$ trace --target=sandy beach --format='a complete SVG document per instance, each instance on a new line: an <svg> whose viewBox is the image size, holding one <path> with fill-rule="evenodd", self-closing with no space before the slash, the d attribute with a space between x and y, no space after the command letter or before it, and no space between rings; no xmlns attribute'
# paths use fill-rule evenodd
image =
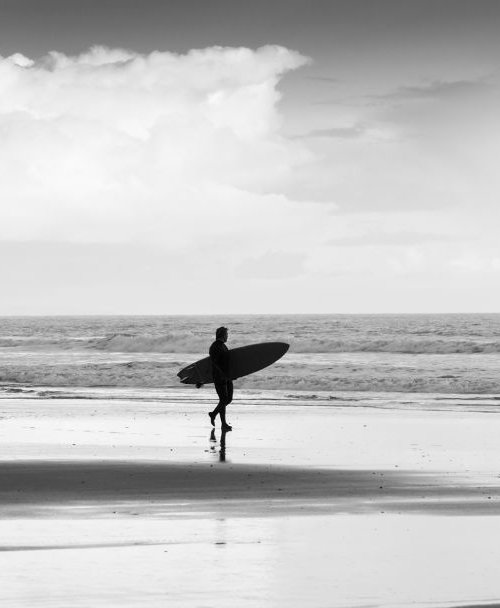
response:
<svg viewBox="0 0 500 608"><path fill-rule="evenodd" d="M499 436L500 419L487 411L468 412L460 408L428 411L408 410L406 405L377 408L340 402L336 407L304 399L296 404L279 406L242 394L230 411L234 430L223 438L217 428L213 434L206 414L210 393L201 391L191 401L174 390L157 401L74 399L2 400L0 484L0 570L2 574L1 600L7 606L30 606L35 602L47 606L249 606L488 605L500 598L498 577L500 518Z"/></svg>

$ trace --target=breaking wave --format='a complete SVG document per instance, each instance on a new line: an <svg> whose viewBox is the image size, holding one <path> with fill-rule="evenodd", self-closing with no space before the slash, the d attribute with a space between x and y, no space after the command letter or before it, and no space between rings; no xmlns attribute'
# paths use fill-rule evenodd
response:
<svg viewBox="0 0 500 608"><path fill-rule="evenodd" d="M193 353L204 352L208 350L209 342L205 336L194 337L175 332L157 336L136 336L124 334L115 334L96 341L88 346L96 349L110 352L159 353Z"/></svg>
<svg viewBox="0 0 500 608"><path fill-rule="evenodd" d="M461 353L465 354L484 353L500 353L500 341L454 340L432 339L373 339L351 340L325 339L297 339L292 336L285 336L279 339L291 344L291 352L302 353L328 353L373 352L420 354L444 354ZM125 352L192 353L205 352L208 346L207 337L192 337L173 333L156 337L141 336L115 335L97 341L88 347L111 352ZM256 336L253 341L260 341L277 340L276 336L265 336L260 338Z"/></svg>

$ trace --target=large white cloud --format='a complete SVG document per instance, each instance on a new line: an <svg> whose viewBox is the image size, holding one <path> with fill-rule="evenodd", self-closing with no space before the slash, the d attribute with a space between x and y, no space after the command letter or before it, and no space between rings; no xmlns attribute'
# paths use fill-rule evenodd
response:
<svg viewBox="0 0 500 608"><path fill-rule="evenodd" d="M18 307L40 299L40 285L67 286L70 274L78 285L87 276L88 280L74 301L93 299L91 286L123 284L115 296L110 286L107 311L121 310L123 301L147 288L135 311L150 310L148 302L173 298L172 278L181 283L176 310L185 312L187 300L197 302L201 292L210 294L211 310L350 310L371 309L373 290L390 285L397 301L382 293L377 310L413 310L415 293L427 292L434 307L434 289L449 289L448 309L456 309L453 298L471 276L483 275L486 288L499 271L497 227L498 87L407 87L370 105L349 103L338 117L339 108L314 106L297 94L297 110L286 124L311 123L309 137L286 139L282 125L279 80L308 61L298 53L275 45L259 49L209 48L180 55L156 52L144 55L118 49L95 48L77 58L55 53L36 61L17 53L0 61L0 245L5 246L4 276L11 277L10 293L20 293L7 312L34 311ZM67 309L59 306L55 289L49 291L45 312L81 311L68 298ZM20 277L36 291L29 296L18 285ZM224 290L212 279L223 272ZM58 258L69 258L56 270ZM477 289L477 301L487 291ZM373 287L367 299L366 284Z"/></svg>
<svg viewBox="0 0 500 608"><path fill-rule="evenodd" d="M301 218L294 205L279 192L296 167L310 160L304 144L281 137L277 85L282 75L305 64L308 60L298 53L275 45L255 49L218 47L191 51L184 56L160 51L144 55L122 50L97 47L75 58L55 52L36 62L20 54L0 59L0 239L8 240L128 241L154 239L172 247L186 246L205 235L251 233L251 228L267 223L270 237L285 216L288 228L300 230Z"/></svg>

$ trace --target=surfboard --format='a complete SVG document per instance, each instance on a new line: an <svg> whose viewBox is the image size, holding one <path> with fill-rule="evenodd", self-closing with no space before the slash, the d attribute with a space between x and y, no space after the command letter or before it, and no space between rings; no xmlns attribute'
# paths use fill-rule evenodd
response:
<svg viewBox="0 0 500 608"><path fill-rule="evenodd" d="M232 349L229 349L229 375L232 380L254 373L271 365L279 359L288 351L289 347L288 343L278 342L268 342L249 345ZM210 357L206 357L187 366L179 371L177 375L182 383L187 384L207 384L213 382L212 373L212 367Z"/></svg>

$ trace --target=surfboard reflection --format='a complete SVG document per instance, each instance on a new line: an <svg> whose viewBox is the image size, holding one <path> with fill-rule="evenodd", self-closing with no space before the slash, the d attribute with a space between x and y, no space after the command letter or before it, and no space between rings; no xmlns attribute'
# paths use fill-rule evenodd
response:
<svg viewBox="0 0 500 608"><path fill-rule="evenodd" d="M226 437L227 431L221 430L220 440L220 444L217 446L217 439L215 429L211 429L210 440L211 444L210 449L211 453L217 454L217 448L220 447L220 449L218 453L220 462L226 462Z"/></svg>

